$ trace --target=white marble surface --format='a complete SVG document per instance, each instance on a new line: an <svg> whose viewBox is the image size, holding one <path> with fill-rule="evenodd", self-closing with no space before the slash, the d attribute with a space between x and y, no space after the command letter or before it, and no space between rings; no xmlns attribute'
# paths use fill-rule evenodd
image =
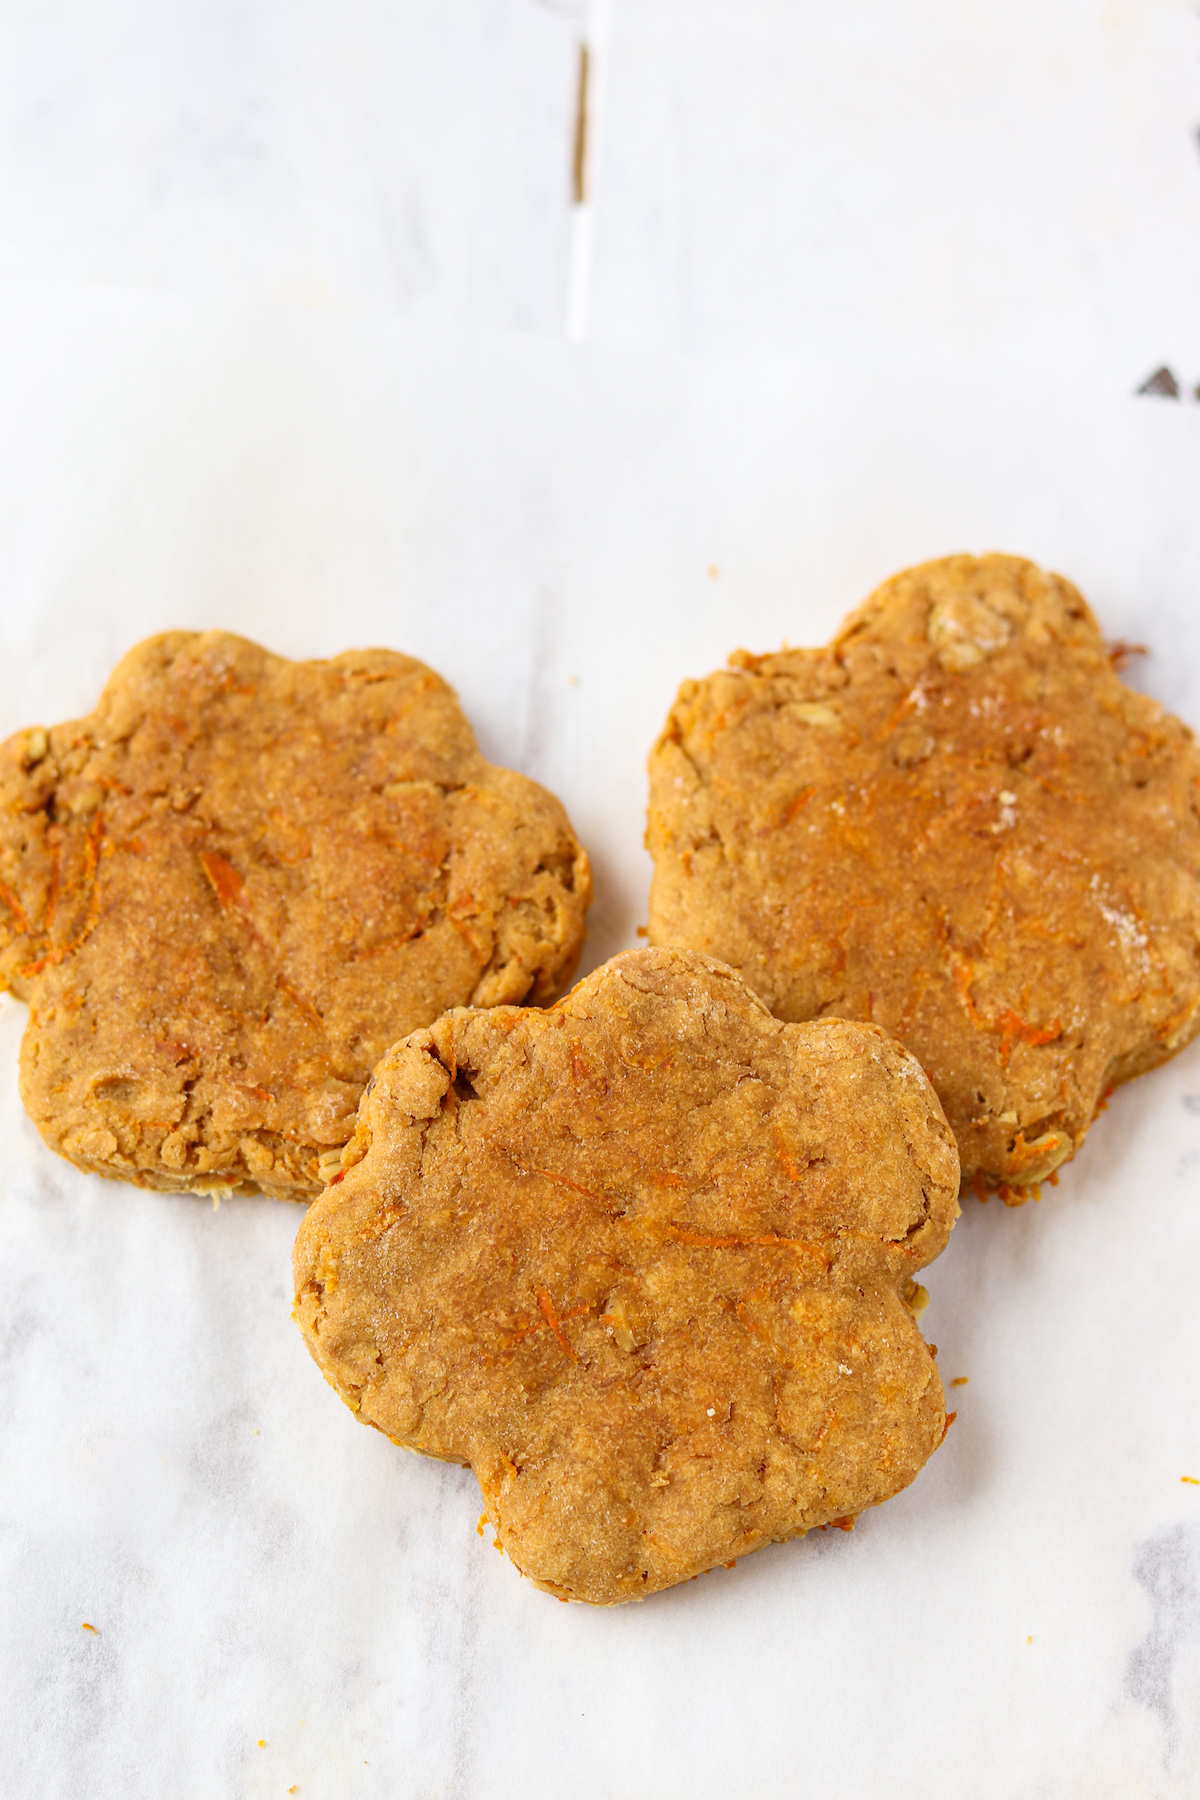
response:
<svg viewBox="0 0 1200 1800"><path fill-rule="evenodd" d="M1200 153L1200 15L1177 0L878 0L841 8L811 0L642 0L613 10L592 316L597 334L629 341L788 354L820 345L853 361L884 339L897 361L936 359L945 345L985 361L1001 347L1125 370L1132 386L1147 359L1183 361L1193 384L1200 379Z"/></svg>
<svg viewBox="0 0 1200 1800"><path fill-rule="evenodd" d="M113 661L138 635L170 625L227 625L294 656L383 641L428 658L457 686L488 753L554 785L597 861L589 966L632 941L646 908L643 759L679 678L714 667L734 645L816 641L886 572L954 548L1009 547L1065 570L1086 590L1109 633L1155 647L1130 675L1200 724L1200 404L1132 398L1132 386L1161 361L1200 381L1200 24L1187 4L862 5L852 28L817 6L689 4L529 5L75 5L0 8L0 732L87 709ZM14 1074L23 1009L0 1001L0 1794L63 1796L607 1796L977 1800L1185 1800L1200 1788L1200 1486L1199 1313L1200 1047L1116 1097L1078 1160L1038 1208L969 1207L927 1284L944 1373L969 1375L951 1436L911 1491L842 1533L775 1549L635 1609L559 1607L476 1537L472 1478L401 1454L356 1423L319 1380L288 1317L292 1210L275 1202L170 1200L81 1177L44 1150L21 1113ZM601 75L583 347L559 343L581 244L567 205L576 36L588 24Z"/></svg>
<svg viewBox="0 0 1200 1800"><path fill-rule="evenodd" d="M826 354L850 364L884 344L896 362L938 358L947 346L984 361L1000 351L1109 368L1130 386L1165 361L1193 388L1200 379L1200 18L1188 0L861 0L840 9L818 0L194 0L12 0L0 9L0 279L131 284L305 305L365 305L440 324L561 334L567 323L573 262L583 261L579 318L590 338L743 355ZM586 256L569 215L580 38L592 43L591 209Z"/></svg>
<svg viewBox="0 0 1200 1800"><path fill-rule="evenodd" d="M248 0L25 0L0 9L0 276L163 286L189 291L237 293L308 305L350 300L447 322L521 329L561 330L565 293L577 26L552 0Z"/></svg>

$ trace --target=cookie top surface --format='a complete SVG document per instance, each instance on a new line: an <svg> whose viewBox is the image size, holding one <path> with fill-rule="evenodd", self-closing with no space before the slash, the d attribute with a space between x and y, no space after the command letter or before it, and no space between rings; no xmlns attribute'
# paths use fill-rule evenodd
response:
<svg viewBox="0 0 1200 1800"><path fill-rule="evenodd" d="M325 662L291 663L228 633L176 633L147 640L121 661L89 719L21 732L0 746L0 983L32 1003L22 1051L22 1097L45 1139L82 1167L162 1187L247 1183L298 1198L320 1191L322 1157L335 1166L371 1068L388 1045L451 1006L549 998L571 977L580 950L591 883L588 864L559 802L532 781L484 761L451 688L418 661L386 650L352 651Z"/></svg>
<svg viewBox="0 0 1200 1800"><path fill-rule="evenodd" d="M304 1217L293 1253L298 1321L315 1360L352 1409L404 1446L473 1465L503 1548L538 1585L564 1597L607 1603L640 1597L759 1547L882 1501L909 1483L945 1433L943 1388L900 1290L944 1247L957 1210L958 1160L938 1101L916 1061L876 1027L838 1020L782 1025L724 964L685 952L644 949L613 958L550 1011L455 1011L387 1053L366 1092L344 1170Z"/></svg>
<svg viewBox="0 0 1200 1800"><path fill-rule="evenodd" d="M1180 1050L1200 1026L1200 756L1188 728L1119 681L1089 608L1069 582L1015 558L957 556L905 572L878 589L827 648L733 657L731 668L683 686L650 760L651 942L703 949L732 963L781 1018L843 1016L874 1020L908 1044L932 1078L958 1142L964 1177L1028 1189L1078 1148L1106 1090Z"/></svg>

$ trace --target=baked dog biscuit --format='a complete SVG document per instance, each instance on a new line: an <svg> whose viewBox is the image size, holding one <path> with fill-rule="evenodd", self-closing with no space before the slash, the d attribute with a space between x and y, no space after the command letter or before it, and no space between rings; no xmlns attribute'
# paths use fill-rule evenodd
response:
<svg viewBox="0 0 1200 1800"><path fill-rule="evenodd" d="M251 1185L278 1196L308 1198L337 1163L370 1070L389 1044L452 1006L550 998L569 980L579 957L591 887L588 862L558 801L530 780L484 761L451 689L422 663L386 650L351 651L325 662L291 663L228 633L173 633L144 641L120 663L90 718L17 734L0 747L0 984L32 1004L21 1052L21 1095L44 1139L81 1168L162 1189Z"/></svg>
<svg viewBox="0 0 1200 1800"><path fill-rule="evenodd" d="M703 949L732 963L781 1019L841 1016L876 1021L911 1048L931 1077L958 1143L964 1177L1016 1203L1079 1147L1107 1090L1174 1055L1200 1026L1200 756L1189 728L1119 681L1090 609L1069 582L1016 558L995 555L930 562L884 583L825 649L733 656L730 669L684 684L650 760L651 942Z"/></svg>
<svg viewBox="0 0 1200 1800"><path fill-rule="evenodd" d="M918 1062L876 1027L836 1020L789 1026L775 1020L732 970L699 954L643 948L612 959L549 1012L456 1010L391 1049L373 1075L341 1173L305 1216L295 1246L296 1317L316 1362L353 1411L403 1446L474 1467L500 1545L537 1585L558 1596L605 1604L640 1598L765 1545L856 1514L908 1485L945 1434L943 1386L902 1294L916 1295L914 1274L944 1248L957 1210L958 1162L942 1112Z"/></svg>

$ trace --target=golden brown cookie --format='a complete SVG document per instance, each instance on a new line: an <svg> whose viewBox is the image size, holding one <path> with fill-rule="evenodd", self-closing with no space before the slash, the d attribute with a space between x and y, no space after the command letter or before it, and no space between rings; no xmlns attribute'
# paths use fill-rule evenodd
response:
<svg viewBox="0 0 1200 1800"><path fill-rule="evenodd" d="M957 1138L964 1176L1017 1200L1079 1147L1107 1089L1160 1063L1188 1043L1200 1024L1200 757L1189 728L1119 681L1088 606L1069 583L1017 558L957 556L907 571L880 587L825 649L733 656L730 669L684 684L650 760L651 941L709 951L733 964L782 1019L835 1015L876 1021L909 1045L930 1075Z"/></svg>
<svg viewBox="0 0 1200 1800"><path fill-rule="evenodd" d="M500 1543L523 1572L558 1596L606 1604L636 1598L890 1497L910 1482L945 1434L944 1396L934 1362L901 1295L945 1245L957 1210L958 1160L938 1101L916 1061L876 1027L832 1020L797 1026L778 1023L727 966L686 952L644 949L613 958L549 1012L457 1010L393 1048L374 1072L341 1173L305 1217L294 1249L297 1319L314 1358L350 1407L401 1445L474 1466Z"/></svg>
<svg viewBox="0 0 1200 1800"><path fill-rule="evenodd" d="M351 1132L361 1089L386 1046L451 1006L549 998L569 980L579 957L591 887L588 862L557 799L528 779L485 762L451 689L423 664L387 650L351 651L326 662L291 663L228 633L174 633L147 640L121 661L90 718L17 734L0 747L0 982L32 1005L21 1053L22 1096L46 1142L82 1168L165 1189L247 1183L284 1198L314 1195Z"/></svg>

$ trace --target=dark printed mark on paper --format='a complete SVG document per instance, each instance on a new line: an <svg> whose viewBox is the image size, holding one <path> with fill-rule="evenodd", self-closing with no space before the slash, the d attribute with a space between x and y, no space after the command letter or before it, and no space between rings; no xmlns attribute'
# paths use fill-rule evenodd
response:
<svg viewBox="0 0 1200 1800"><path fill-rule="evenodd" d="M1187 390L1169 366L1161 365L1135 389L1135 396L1146 396L1176 400L1188 399L1200 402L1200 382Z"/></svg>

